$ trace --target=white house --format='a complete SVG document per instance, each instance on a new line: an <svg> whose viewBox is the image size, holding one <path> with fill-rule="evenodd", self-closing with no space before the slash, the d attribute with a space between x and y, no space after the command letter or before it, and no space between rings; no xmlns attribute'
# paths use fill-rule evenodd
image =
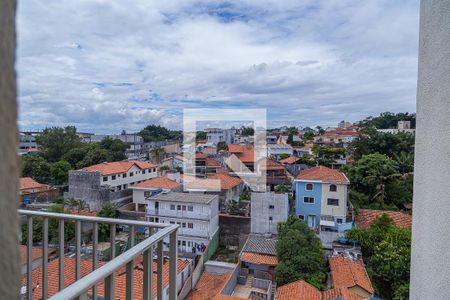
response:
<svg viewBox="0 0 450 300"><path fill-rule="evenodd" d="M234 143L235 131L234 129L226 129L212 128L211 128L203 130L206 132L207 140L208 143L212 143L216 145L220 142L225 142L226 144L230 144Z"/></svg>
<svg viewBox="0 0 450 300"><path fill-rule="evenodd" d="M293 149L291 145L287 144L267 144L267 157L271 157L277 159L279 159L282 154L286 154L290 156L293 155Z"/></svg>
<svg viewBox="0 0 450 300"><path fill-rule="evenodd" d="M178 237L179 251L186 252L192 252L193 248L198 252L205 248L218 232L219 226L219 216L218 205L219 197L215 195L190 193L170 192L154 195L150 192L138 189L133 189L133 203L147 203L147 217L149 221L164 223L179 224Z"/></svg>
<svg viewBox="0 0 450 300"><path fill-rule="evenodd" d="M287 193L263 192L251 192L251 233L264 234L268 233L277 234L277 225L279 222L283 222L287 220L289 213L289 201Z"/></svg>

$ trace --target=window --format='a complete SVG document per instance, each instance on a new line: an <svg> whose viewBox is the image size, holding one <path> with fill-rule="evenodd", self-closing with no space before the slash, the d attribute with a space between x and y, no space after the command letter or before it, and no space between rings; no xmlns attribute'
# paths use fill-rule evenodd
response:
<svg viewBox="0 0 450 300"><path fill-rule="evenodd" d="M175 224L175 222L174 221L170 221L170 224Z"/></svg>
<svg viewBox="0 0 450 300"><path fill-rule="evenodd" d="M142 174L145 174L146 172L146 170L142 170Z"/></svg>
<svg viewBox="0 0 450 300"><path fill-rule="evenodd" d="M175 205L173 204L170 205L170 210L175 210Z"/></svg>
<svg viewBox="0 0 450 300"><path fill-rule="evenodd" d="M329 191L332 192L336 192L337 190L337 186L335 184L331 184L329 188Z"/></svg>
<svg viewBox="0 0 450 300"><path fill-rule="evenodd" d="M116 179L116 175L112 175L111 179L114 180Z"/></svg>
<svg viewBox="0 0 450 300"><path fill-rule="evenodd" d="M131 177L134 175L133 172L130 172L129 175Z"/></svg>
<svg viewBox="0 0 450 300"><path fill-rule="evenodd" d="M146 197L146 198L151 196L151 192L149 191L144 191L144 197Z"/></svg>
<svg viewBox="0 0 450 300"><path fill-rule="evenodd" d="M188 206L188 211L192 212L193 210L193 206Z"/></svg>
<svg viewBox="0 0 450 300"><path fill-rule="evenodd" d="M327 205L338 206L339 206L339 199L328 198L327 201Z"/></svg>
<svg viewBox="0 0 450 300"><path fill-rule="evenodd" d="M184 204L182 207L183 212L184 211L186 211L186 206Z"/></svg>
<svg viewBox="0 0 450 300"><path fill-rule="evenodd" d="M103 180L104 182L108 180L108 177L106 175L104 178L103 176Z"/></svg>
<svg viewBox="0 0 450 300"><path fill-rule="evenodd" d="M189 229L193 229L193 223L188 223L188 227Z"/></svg>
<svg viewBox="0 0 450 300"><path fill-rule="evenodd" d="M274 205L269 205L269 209L274 209Z"/></svg>
<svg viewBox="0 0 450 300"><path fill-rule="evenodd" d="M127 173L123 173L122 177L125 178L127 177Z"/></svg>
<svg viewBox="0 0 450 300"><path fill-rule="evenodd" d="M269 221L272 221L273 219L273 217L271 216L269 216Z"/></svg>
<svg viewBox="0 0 450 300"><path fill-rule="evenodd" d="M313 184L311 183L307 183L305 187L306 190L308 191L312 191L313 189Z"/></svg>
<svg viewBox="0 0 450 300"><path fill-rule="evenodd" d="M178 246L181 246L181 240L178 240Z"/></svg>
<svg viewBox="0 0 450 300"><path fill-rule="evenodd" d="M303 215L298 215L298 218L302 221L306 220L305 219L305 216Z"/></svg>
<svg viewBox="0 0 450 300"><path fill-rule="evenodd" d="M304 203L310 204L314 204L315 200L314 197L304 197Z"/></svg>
<svg viewBox="0 0 450 300"><path fill-rule="evenodd" d="M177 210L181 210L181 205L177 205Z"/></svg>
<svg viewBox="0 0 450 300"><path fill-rule="evenodd" d="M182 246L186 246L186 241L183 240L182 242Z"/></svg>
<svg viewBox="0 0 450 300"><path fill-rule="evenodd" d="M124 184L123 187L123 189L127 189L127 184Z"/></svg>
<svg viewBox="0 0 450 300"><path fill-rule="evenodd" d="M186 228L186 223L182 223L182 228Z"/></svg>
<svg viewBox="0 0 450 300"><path fill-rule="evenodd" d="M336 221L338 224L341 224L343 220L341 219L343 218L337 218Z"/></svg>

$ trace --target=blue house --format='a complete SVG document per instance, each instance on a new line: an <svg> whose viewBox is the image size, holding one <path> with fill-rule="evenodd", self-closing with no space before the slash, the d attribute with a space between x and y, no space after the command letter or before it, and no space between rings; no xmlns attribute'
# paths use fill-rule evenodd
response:
<svg viewBox="0 0 450 300"><path fill-rule="evenodd" d="M302 220L304 220L309 227L321 231L328 231L341 232L352 227L352 222L348 217L349 206L348 197L348 189L349 181L344 173L322 166L318 166L301 172L294 181L293 186L293 191L295 192L296 206L296 215Z"/></svg>

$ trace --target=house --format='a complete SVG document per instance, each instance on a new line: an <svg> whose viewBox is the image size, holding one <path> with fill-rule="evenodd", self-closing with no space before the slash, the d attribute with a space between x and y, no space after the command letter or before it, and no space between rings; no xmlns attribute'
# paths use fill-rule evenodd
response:
<svg viewBox="0 0 450 300"><path fill-rule="evenodd" d="M412 135L415 135L415 129L413 129L412 130L410 121L398 121L396 129L377 129L377 131L384 133L397 134L395 133L403 132L408 133Z"/></svg>
<svg viewBox="0 0 450 300"><path fill-rule="evenodd" d="M128 145L128 149L126 150L126 154L129 159L137 159L145 156L144 147L143 149L144 143L144 139L137 134L130 134L108 135L84 134L81 140L82 142L89 143L94 143L101 142L104 138L118 139Z"/></svg>
<svg viewBox="0 0 450 300"><path fill-rule="evenodd" d="M277 234L277 226L279 222L283 222L287 220L289 212L289 201L287 193L263 192L251 192L251 232L258 234L267 234L265 233Z"/></svg>
<svg viewBox="0 0 450 300"><path fill-rule="evenodd" d="M231 201L238 202L240 198L239 198L244 189L244 182L240 178L227 175L228 174L216 174L210 176L204 180L196 180L190 183L187 183L186 186L187 191L191 192L211 194L219 196L219 211L224 212L226 211L227 206ZM218 180L218 183L214 182Z"/></svg>
<svg viewBox="0 0 450 300"><path fill-rule="evenodd" d="M412 228L412 216L406 213L398 211L387 211L379 210L363 209L359 209L355 219L356 226L360 228L365 229L369 228L370 226L376 219L385 214L392 220L394 225L403 228Z"/></svg>
<svg viewBox="0 0 450 300"><path fill-rule="evenodd" d="M341 232L352 227L352 222L347 218L349 209L348 190L349 180L343 173L324 166L318 166L300 172L294 181L293 186L293 191L295 192L296 208L296 215L307 223L309 227L321 231L328 231Z"/></svg>
<svg viewBox="0 0 450 300"><path fill-rule="evenodd" d="M250 144L254 142L254 138L253 136L241 135L235 135L234 142L234 143L239 144Z"/></svg>
<svg viewBox="0 0 450 300"><path fill-rule="evenodd" d="M350 129L344 128L336 128L338 129L333 129L325 132L324 134L320 135L314 137L314 144L321 146L346 147L350 144L350 143L358 138L360 134L357 130Z"/></svg>
<svg viewBox="0 0 450 300"><path fill-rule="evenodd" d="M289 135L280 135L277 140L277 144L288 144ZM292 139L293 144L299 144L303 141L302 140L299 135L294 135L293 134Z"/></svg>
<svg viewBox="0 0 450 300"><path fill-rule="evenodd" d="M39 202L47 202L51 201L51 199L56 197L60 195L59 189L54 187L50 188L50 186L45 184L41 184L30 177L23 177L19 179L19 185L20 205L28 205L32 203Z"/></svg>
<svg viewBox="0 0 450 300"><path fill-rule="evenodd" d="M241 274L246 274L256 278L269 280L273 281L275 278L275 269L278 264L276 253L276 247L277 239L275 236L258 234L251 233L248 237L246 242L243 247L239 258L241 269L242 269Z"/></svg>
<svg viewBox="0 0 450 300"><path fill-rule="evenodd" d="M233 129L225 129L213 128L209 128L204 130L206 132L207 140L208 143L212 143L216 145L220 142L225 142L226 144L230 144L234 143L235 130Z"/></svg>
<svg viewBox="0 0 450 300"><path fill-rule="evenodd" d="M36 138L34 134L24 132L20 132L19 139L19 145L18 154L21 155L33 152L37 152L38 150L38 145L36 142Z"/></svg>
<svg viewBox="0 0 450 300"><path fill-rule="evenodd" d="M133 271L133 291L135 299L143 299L143 292L142 285L144 280L143 263L143 257L141 256L135 259L135 267ZM59 260L55 259L48 263L48 297L56 294L59 290L59 281L58 276ZM179 293L184 283L192 272L192 262L188 259L178 259L177 282L177 292ZM115 293L116 299L126 299L126 280L127 276L123 276L126 272L126 266L124 266L115 272ZM76 261L75 257L64 257L64 286L66 287L75 282L75 275ZM42 266L33 269L33 295L32 299L37 300L42 299ZM169 299L168 291L169 285L169 260L165 259L163 265L163 300ZM80 262L81 277L85 276L93 271L92 259L81 259ZM158 266L156 260L153 263L153 282L152 299L156 299L157 295L157 270ZM97 283L97 295L101 300L105 295L105 290L104 281ZM22 275L22 285L26 287L27 281L27 274ZM98 261L99 268L107 263L103 261ZM90 289L88 293L93 293Z"/></svg>
<svg viewBox="0 0 450 300"><path fill-rule="evenodd" d="M310 143L308 144L306 144L302 147L295 148L295 151L297 151L297 155L300 157L303 157L305 155L313 155L313 153L312 149L314 145Z"/></svg>
<svg viewBox="0 0 450 300"><path fill-rule="evenodd" d="M99 211L103 202L109 202L113 205L119 206L132 200L132 191L128 188L133 184L157 177L158 171L158 166L153 164L136 160L129 161L124 161L103 163L87 167L80 170L69 171L69 191L63 196L67 199L72 198L85 201L88 205L91 211Z"/></svg>
<svg viewBox="0 0 450 300"><path fill-rule="evenodd" d="M267 135L266 138L266 144L276 144L277 142L277 135Z"/></svg>
<svg viewBox="0 0 450 300"><path fill-rule="evenodd" d="M300 172L309 168L309 166L303 163L302 164L302 159L299 157L293 156L289 157L278 161L283 165L284 165L291 175L292 174L293 176L297 176Z"/></svg>
<svg viewBox="0 0 450 300"><path fill-rule="evenodd" d="M321 291L312 285L303 280L298 280L282 286L277 288L276 296L275 299L278 300L361 300L366 299L344 287Z"/></svg>
<svg viewBox="0 0 450 300"><path fill-rule="evenodd" d="M357 258L346 252L341 254L332 256L329 259L332 284L334 288L347 288L351 292L356 294L365 299L373 297L374 293L374 288L373 288L363 262L361 258Z"/></svg>
<svg viewBox="0 0 450 300"><path fill-rule="evenodd" d="M287 144L268 144L267 147L267 157L269 157L275 159L280 159L281 155L285 154L289 155L293 155L293 149L291 145Z"/></svg>
<svg viewBox="0 0 450 300"><path fill-rule="evenodd" d="M255 169L255 158L254 147L255 146L251 145L250 145L228 144L228 151L229 157L233 156L233 155L237 157L242 164L251 171L253 172ZM232 168L233 167L231 171L235 171L236 170L240 172L244 172L244 170L239 168L239 166L232 164Z"/></svg>
<svg viewBox="0 0 450 300"><path fill-rule="evenodd" d="M205 194L172 192L164 193L160 193L153 196L146 197L145 191L135 190L133 202L143 204L147 204L147 220L154 222L176 224L180 226L178 230L178 241L179 251L184 252L192 252L201 253L211 241L218 238L219 226L218 195L213 195Z"/></svg>
<svg viewBox="0 0 450 300"><path fill-rule="evenodd" d="M282 164L274 160L270 159L263 159L258 162L258 169L262 175L265 173L266 181L267 186L270 191L274 191L277 185L285 184L290 185L290 180L286 170L286 167Z"/></svg>
<svg viewBox="0 0 450 300"><path fill-rule="evenodd" d="M31 254L32 260L32 268L33 270L41 266L43 261L43 251L42 247L32 247L31 250L32 256ZM27 261L28 257L27 250L28 252L27 245L19 245L20 258L21 270L21 275L26 274L27 270ZM48 259L50 260L53 258L57 257L56 253L58 249L51 247L48 250Z"/></svg>

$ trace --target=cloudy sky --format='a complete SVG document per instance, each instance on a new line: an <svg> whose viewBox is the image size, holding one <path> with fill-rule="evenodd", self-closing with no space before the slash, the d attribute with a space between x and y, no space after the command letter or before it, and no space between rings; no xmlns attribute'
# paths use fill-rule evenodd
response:
<svg viewBox="0 0 450 300"><path fill-rule="evenodd" d="M19 126L25 131L72 124L84 131L119 133L122 129L134 131L148 124L158 124L181 130L182 109L187 108L267 108L269 125L331 126L343 119L353 121L385 111L415 111L419 0L386 1L370 0L274 0L224 1L138 0L20 0L18 10L18 30Z"/></svg>

